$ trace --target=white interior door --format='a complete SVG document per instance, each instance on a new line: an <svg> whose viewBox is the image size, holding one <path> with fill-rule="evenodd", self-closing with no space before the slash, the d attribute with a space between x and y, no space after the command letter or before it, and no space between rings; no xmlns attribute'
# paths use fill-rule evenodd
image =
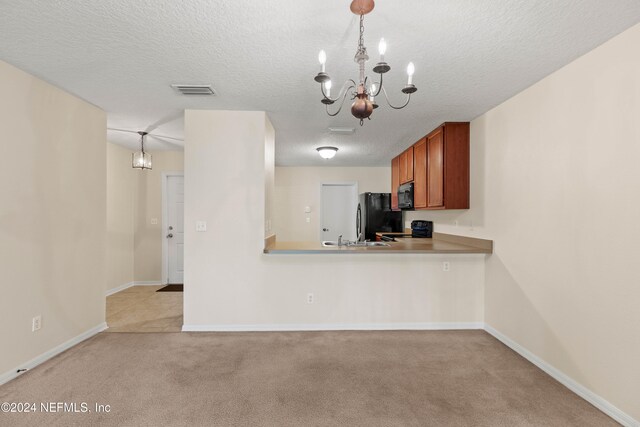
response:
<svg viewBox="0 0 640 427"><path fill-rule="evenodd" d="M321 232L320 230L321 240L338 240L338 236L342 235L343 240L356 240L356 217L358 198L358 194L357 183L331 184L322 183L321 188L321 216L320 220Z"/></svg>
<svg viewBox="0 0 640 427"><path fill-rule="evenodd" d="M184 275L184 205L184 176L167 176L167 228L166 232L168 261L167 259L168 272L167 277L169 284L182 284Z"/></svg>

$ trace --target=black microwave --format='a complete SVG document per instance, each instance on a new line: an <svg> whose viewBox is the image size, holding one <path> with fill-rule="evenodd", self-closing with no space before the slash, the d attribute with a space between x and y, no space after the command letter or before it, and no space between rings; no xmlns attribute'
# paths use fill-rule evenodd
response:
<svg viewBox="0 0 640 427"><path fill-rule="evenodd" d="M407 183L399 186L398 189L398 208L402 210L414 210L414 183Z"/></svg>

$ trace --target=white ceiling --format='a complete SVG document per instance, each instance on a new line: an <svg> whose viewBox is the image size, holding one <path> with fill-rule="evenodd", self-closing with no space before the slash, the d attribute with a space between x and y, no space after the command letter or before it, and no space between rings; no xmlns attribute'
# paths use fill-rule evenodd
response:
<svg viewBox="0 0 640 427"><path fill-rule="evenodd" d="M345 79L356 78L357 69L353 59L357 42L357 18L349 12L350 0L297 1L144 0L76 1L0 0L0 58L56 85L108 111L108 127L133 130L148 129L157 134L180 139L183 134L183 109L267 110L276 129L276 160L279 165L342 165L365 166L388 165L391 158L441 122L471 120L622 31L640 21L640 0L378 0L375 10L365 17L365 41L372 59L369 70L377 58L377 41L384 36L388 44L386 59L393 69L384 78L391 97L398 104L403 96L399 91L407 79L404 70L410 59L416 66L414 82L419 89L406 109L396 111L383 104L361 128L350 114L348 103L339 117L328 118L320 101L319 86L313 79L318 70L317 55L321 47L328 52L327 70L336 85ZM173 83L211 83L219 96L199 98L179 96L169 85ZM139 143L137 134L109 131L109 140L133 148ZM321 160L314 147L332 144L340 148L338 155L330 161ZM149 139L150 149L177 149L183 144L178 140ZM328 135L328 126L357 127L354 136Z"/></svg>

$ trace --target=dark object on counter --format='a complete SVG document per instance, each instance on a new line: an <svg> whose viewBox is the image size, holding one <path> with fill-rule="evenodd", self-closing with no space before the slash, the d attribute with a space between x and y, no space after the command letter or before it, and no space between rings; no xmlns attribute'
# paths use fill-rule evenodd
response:
<svg viewBox="0 0 640 427"><path fill-rule="evenodd" d="M412 237L417 238L415 237L424 238L432 238L433 226L433 221L415 220L411 222Z"/></svg>
<svg viewBox="0 0 640 427"><path fill-rule="evenodd" d="M413 237L412 234L400 234L394 233L396 234L382 234L381 237L382 240L391 241L397 241L396 238L409 238Z"/></svg>
<svg viewBox="0 0 640 427"><path fill-rule="evenodd" d="M356 235L362 234L362 240L368 239L372 241L376 241L376 232L402 232L402 212L394 211L391 210L391 193L372 193L368 192L360 194L356 220Z"/></svg>
<svg viewBox="0 0 640 427"><path fill-rule="evenodd" d="M410 182L399 186L398 189L398 208L402 210L414 210L414 183Z"/></svg>

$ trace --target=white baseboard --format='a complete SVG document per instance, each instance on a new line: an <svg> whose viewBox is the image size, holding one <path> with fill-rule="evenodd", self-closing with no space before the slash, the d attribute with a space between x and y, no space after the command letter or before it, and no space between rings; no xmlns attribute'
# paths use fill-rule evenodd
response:
<svg viewBox="0 0 640 427"><path fill-rule="evenodd" d="M105 292L105 296L109 296L126 289L135 286L152 286L161 285L161 281L134 281L116 287L108 290Z"/></svg>
<svg viewBox="0 0 640 427"><path fill-rule="evenodd" d="M622 425L628 427L639 427L640 423L632 417L613 405L603 398L568 376L508 337L504 335L486 323L484 328L487 332L548 374L573 392L587 401Z"/></svg>
<svg viewBox="0 0 640 427"><path fill-rule="evenodd" d="M108 290L105 292L105 296L109 296L126 289L131 287L135 285L135 282L131 282L124 284Z"/></svg>
<svg viewBox="0 0 640 427"><path fill-rule="evenodd" d="M25 369L30 370L51 358L74 346L87 339L108 328L107 324L104 322L90 329L75 337L49 350L30 360L11 370L0 375L0 385L4 384L9 381L19 376L22 372L18 373L18 369Z"/></svg>
<svg viewBox="0 0 640 427"><path fill-rule="evenodd" d="M454 330L477 329L483 329L484 324L480 322L434 322L432 323L359 323L337 324L229 324L207 325L183 325L182 331L187 332L239 332L262 331L330 331L353 330Z"/></svg>
<svg viewBox="0 0 640 427"><path fill-rule="evenodd" d="M136 281L134 282L134 286L149 286L162 285L161 280L155 280L153 281Z"/></svg>

